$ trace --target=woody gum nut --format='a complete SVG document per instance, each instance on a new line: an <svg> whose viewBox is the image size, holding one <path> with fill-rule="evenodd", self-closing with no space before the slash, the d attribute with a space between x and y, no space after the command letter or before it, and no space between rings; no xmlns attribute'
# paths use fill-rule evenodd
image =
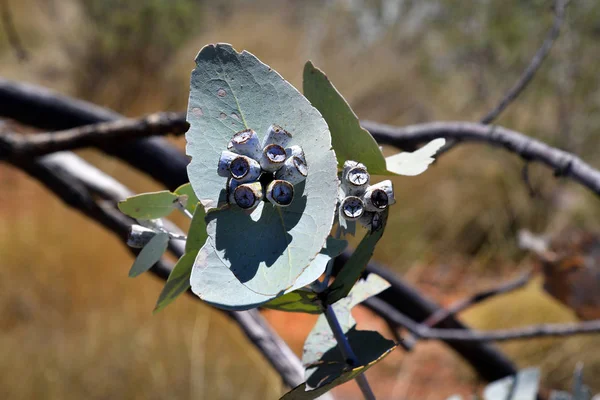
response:
<svg viewBox="0 0 600 400"><path fill-rule="evenodd" d="M277 179L284 180L290 182L293 186L305 180L307 176L308 170L307 166L303 158L292 156L286 160L283 167L277 171L276 176Z"/></svg>
<svg viewBox="0 0 600 400"><path fill-rule="evenodd" d="M368 187L364 193L363 200L367 211L380 212L386 209L390 205L395 203L392 181L386 180Z"/></svg>
<svg viewBox="0 0 600 400"><path fill-rule="evenodd" d="M289 182L282 180L273 180L269 185L266 192L266 196L269 201L275 205L282 207L288 206L292 203L294 194L294 190L293 185Z"/></svg>
<svg viewBox="0 0 600 400"><path fill-rule="evenodd" d="M144 227L140 225L135 224L130 227L130 229L127 240L127 245L133 248L142 248L158 233L151 229Z"/></svg>
<svg viewBox="0 0 600 400"><path fill-rule="evenodd" d="M379 212L384 210L387 206L395 204L395 200L393 186L391 180L386 180L368 187L365 192L364 197L365 206L368 211L374 211Z"/></svg>
<svg viewBox="0 0 600 400"><path fill-rule="evenodd" d="M275 144L285 148L289 142L292 137L292 135L281 127L277 125L271 125L268 129L265 137L263 143L263 148L271 144Z"/></svg>
<svg viewBox="0 0 600 400"><path fill-rule="evenodd" d="M232 160L229 166L229 169L231 177L237 180L241 183L244 183L254 181L258 179L261 173L261 168L259 163L255 160L245 156L238 156Z"/></svg>
<svg viewBox="0 0 600 400"><path fill-rule="evenodd" d="M345 193L349 195L359 195L363 193L367 188L369 186L370 176L365 166L361 164L360 164L348 169L343 177L343 182Z"/></svg>
<svg viewBox="0 0 600 400"><path fill-rule="evenodd" d="M263 170L270 172L274 172L281 168L284 164L286 157L285 149L281 145L271 144L265 147L260 158L260 165Z"/></svg>
<svg viewBox="0 0 600 400"><path fill-rule="evenodd" d="M229 166L232 161L241 155L234 153L230 151L223 151L219 160L217 172L219 176L226 177L230 176Z"/></svg>
<svg viewBox="0 0 600 400"><path fill-rule="evenodd" d="M359 198L355 196L348 196L340 204L342 216L347 220L353 221L359 219L365 213L365 209L363 201Z"/></svg>
<svg viewBox="0 0 600 400"><path fill-rule="evenodd" d="M257 206L262 199L262 187L260 182L252 182L254 183L239 184L232 192L231 197L234 203L238 205L240 208L248 210L253 209Z"/></svg>
<svg viewBox="0 0 600 400"><path fill-rule="evenodd" d="M285 149L287 158L288 157L298 157L304 160L305 162L305 157L303 149L299 146L297 145L293 145L295 146L289 146L291 147Z"/></svg>
<svg viewBox="0 0 600 400"><path fill-rule="evenodd" d="M250 129L246 129L235 134L229 143L228 149L233 151L239 154L244 155L257 160L260 156L262 151L262 146L261 146L257 135L254 131Z"/></svg>

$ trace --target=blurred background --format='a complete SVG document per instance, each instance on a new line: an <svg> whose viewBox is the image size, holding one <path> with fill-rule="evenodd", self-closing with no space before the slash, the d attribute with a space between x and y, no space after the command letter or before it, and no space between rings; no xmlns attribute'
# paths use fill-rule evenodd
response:
<svg viewBox="0 0 600 400"><path fill-rule="evenodd" d="M192 0L1 0L0 74L6 78L38 84L135 116L157 111L186 109L193 58L205 43L227 42L253 53L301 89L302 68L307 59L325 71L361 118L399 125L440 120L476 121L497 103L516 80L542 42L553 21L553 0L490 0L463 2L448 0L210 1ZM232 323L208 307L183 296L156 316L151 313L163 283L148 274L134 280L126 277L133 258L117 239L63 204L27 175L0 163L0 399L271 399L285 392L278 377ZM574 183L554 178L551 170L532 164L529 171L534 197L522 179L523 160L500 149L463 143L419 177L394 179L398 202L374 256L444 306L464 296L512 278L536 264L531 255L517 247L517 232L524 227L534 232L556 234L568 226L597 231L600 200ZM571 1L560 37L531 85L501 117L498 123L577 154L597 168L600 145L600 3L593 0ZM441 343L419 343L411 354L398 350L367 373L379 399L444 399L454 393L469 394L482 385L471 368ZM600 386L600 338L594 336L506 343L500 346L520 367L541 366L544 387L568 389L575 362L584 361L584 378L596 394ZM476 306L461 315L463 321L479 329L509 328L533 323L577 321L576 314L543 291L540 275L523 289ZM91 149L77 152L137 192L156 190L158 185L118 161ZM298 354L315 318L301 315L267 311L267 318ZM356 310L359 327L387 332L384 323L362 309ZM352 381L334 391L342 399L361 398ZM19 36L20 46L11 45L11 25Z"/></svg>

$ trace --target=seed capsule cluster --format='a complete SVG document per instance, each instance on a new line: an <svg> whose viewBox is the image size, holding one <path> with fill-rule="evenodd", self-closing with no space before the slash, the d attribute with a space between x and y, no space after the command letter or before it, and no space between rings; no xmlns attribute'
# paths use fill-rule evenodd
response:
<svg viewBox="0 0 600 400"><path fill-rule="evenodd" d="M367 227L376 226L380 220L380 213L395 202L392 181L386 180L370 186L370 176L365 165L354 161L346 161L343 166L339 196L339 217L347 221L357 221Z"/></svg>
<svg viewBox="0 0 600 400"><path fill-rule="evenodd" d="M252 210L265 198L274 205L280 207L289 206L292 202L294 194L294 186L307 178L308 168L302 147L296 145L287 147L292 135L278 125L272 125L268 128L264 141L260 142L256 133L251 128L235 133L227 146L227 150L223 151L219 160L217 170L218 175L229 178L227 183L228 195L228 202L236 205L243 209ZM264 188L259 180L263 174L270 174L273 178Z"/></svg>

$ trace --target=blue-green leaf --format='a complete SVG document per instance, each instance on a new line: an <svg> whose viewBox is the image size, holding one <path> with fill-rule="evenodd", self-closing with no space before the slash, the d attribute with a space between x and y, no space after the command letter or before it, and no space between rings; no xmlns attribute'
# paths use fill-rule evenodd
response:
<svg viewBox="0 0 600 400"><path fill-rule="evenodd" d="M157 192L145 193L130 197L118 203L118 208L125 214L133 218L144 220L150 220L164 217L170 214L177 205L178 199L178 195L175 194L168 191L161 191Z"/></svg>
<svg viewBox="0 0 600 400"><path fill-rule="evenodd" d="M512 376L504 378L500 380L491 383L484 389L483 396L484 400L507 400L511 399L518 400L535 400L537 397L540 374L539 368L530 368L519 371L516 377Z"/></svg>
<svg viewBox="0 0 600 400"><path fill-rule="evenodd" d="M316 399L329 391L335 387L338 386L355 378L380 361L393 351L395 347L392 347L387 350L377 358L366 364L352 369L348 368L332 380L322 384L317 388L311 390L308 382L303 383L284 395L280 400L311 400Z"/></svg>
<svg viewBox="0 0 600 400"><path fill-rule="evenodd" d="M296 282L292 288L288 289L285 295L272 300L262 306L263 307L282 311L295 312L302 312L314 314L319 314L323 312L321 304L316 293L299 288L310 284L316 280L314 273L322 271L329 262L334 258L341 254L347 246L347 241L328 237L326 245L312 262L307 269Z"/></svg>
<svg viewBox="0 0 600 400"><path fill-rule="evenodd" d="M165 285L158 298L154 311L155 313L161 310L173 301L180 295L186 292L190 287L190 277L194 261L197 255L198 251L189 253L185 253L178 261L171 272Z"/></svg>
<svg viewBox="0 0 600 400"><path fill-rule="evenodd" d="M250 215L236 207L226 207L207 216L207 229L209 237L199 254L192 273L192 290L203 299L218 307L230 309L246 309L280 296L293 286L322 248L333 223L338 183L335 155L331 149L331 139L327 125L321 116L299 92L274 71L248 52L237 53L230 45L218 44L204 47L196 58L197 67L192 74L188 116L191 127L187 134L187 153L192 157L188 172L193 189L206 209L222 208L226 195L226 179L217 175L218 160L234 133L249 128L254 130L262 140L269 126L277 123L293 135L288 146L299 145L304 151L308 168L308 175L305 181L296 185L294 199L290 206L285 208L274 207L271 203L262 202ZM311 271L317 278L323 271Z"/></svg>
<svg viewBox="0 0 600 400"><path fill-rule="evenodd" d="M289 312L300 312L312 314L319 314L323 312L321 304L316 293L304 290L296 290L279 297L278 297L262 305L265 308Z"/></svg>
<svg viewBox="0 0 600 400"><path fill-rule="evenodd" d="M444 138L439 138L433 140L419 149L413 152L402 152L385 158L387 171L400 175L413 176L418 175L425 171L431 163L435 160L433 157L437 151L443 147L446 142Z"/></svg>
<svg viewBox="0 0 600 400"><path fill-rule="evenodd" d="M185 248L185 253L178 261L171 272L157 302L154 312L158 312L169 304L181 294L187 291L190 287L190 278L193 265L199 251L204 244L207 238L205 218L205 213L203 207L196 207L188 232Z"/></svg>
<svg viewBox="0 0 600 400"><path fill-rule="evenodd" d="M129 272L129 277L135 277L148 270L159 260L166 250L169 240L168 233L160 232L150 240L146 246L141 250Z"/></svg>
<svg viewBox="0 0 600 400"><path fill-rule="evenodd" d="M346 336L358 360L358 364L350 368L338 348L336 340L324 315L319 316L316 324L310 333L305 343L302 361L306 369L306 383L296 388L286 395L284 399L312 399L323 393L324 387L328 390L333 387L355 377L380 360L397 346L394 342L385 338L375 331L356 331L356 323L351 314L352 307L389 287L389 283L372 273L367 280L359 281L348 296L332 306L340 325Z"/></svg>

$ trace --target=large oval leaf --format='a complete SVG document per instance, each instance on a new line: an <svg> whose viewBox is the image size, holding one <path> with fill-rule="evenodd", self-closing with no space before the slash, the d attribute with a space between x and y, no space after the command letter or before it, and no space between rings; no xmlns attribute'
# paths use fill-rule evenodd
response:
<svg viewBox="0 0 600 400"><path fill-rule="evenodd" d="M206 209L217 208L225 197L226 179L217 175L218 160L234 133L246 129L253 129L262 140L269 126L276 123L294 135L288 146L298 145L303 148L309 170L307 180L295 186L294 200L288 208L277 208L269 203L262 203L249 215L237 207L232 207L207 214L209 238L197 258L192 275L192 290L202 298L218 306L239 309L254 307L256 298L264 298L259 302L266 302L290 288L322 248L333 223L338 182L335 155L331 149L331 139L327 125L321 116L299 92L274 71L248 52L237 53L230 45L218 44L204 47L196 58L197 67L192 74L188 116L191 127L187 134L187 153L193 158L187 171L194 191ZM240 285L245 286L250 292L234 289ZM223 299L223 293L228 293L227 299Z"/></svg>

